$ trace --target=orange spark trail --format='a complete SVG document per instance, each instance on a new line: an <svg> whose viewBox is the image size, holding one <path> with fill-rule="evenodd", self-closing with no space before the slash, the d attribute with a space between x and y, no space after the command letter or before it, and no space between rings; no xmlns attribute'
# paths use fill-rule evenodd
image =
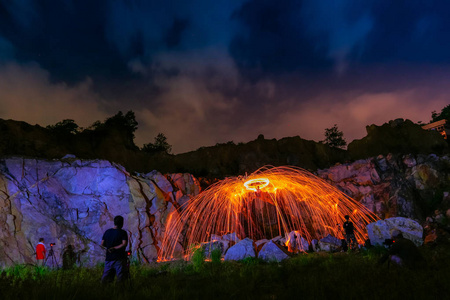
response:
<svg viewBox="0 0 450 300"><path fill-rule="evenodd" d="M214 184L190 201L183 207L173 210L167 219L166 230L159 255L159 260L169 260L189 253L189 249L195 245L211 241L211 235L221 235L229 233L236 233L242 239L246 237L255 240L266 238L270 239L279 235L285 236L294 230L310 243L312 239L321 239L329 234L343 239L342 224L345 215L349 215L354 225L356 239L361 242L366 238L365 225L378 219L370 210L346 195L320 178L301 168L285 167L265 167L261 168L246 178L242 176L227 178ZM184 249L188 249L185 253L180 253L180 246Z"/></svg>

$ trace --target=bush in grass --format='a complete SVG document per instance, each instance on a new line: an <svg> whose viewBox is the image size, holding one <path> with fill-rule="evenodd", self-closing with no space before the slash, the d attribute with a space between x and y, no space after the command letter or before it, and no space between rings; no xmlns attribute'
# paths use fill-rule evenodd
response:
<svg viewBox="0 0 450 300"><path fill-rule="evenodd" d="M195 271L198 272L200 271L204 263L205 259L205 257L204 252L202 247L198 247L194 252L191 259Z"/></svg>
<svg viewBox="0 0 450 300"><path fill-rule="evenodd" d="M212 250L211 255L211 259L212 263L216 264L221 262L221 259L222 253L220 248L216 248Z"/></svg>
<svg viewBox="0 0 450 300"><path fill-rule="evenodd" d="M264 262L260 259L253 257L247 257L240 261L245 265L257 265L261 263L262 263Z"/></svg>

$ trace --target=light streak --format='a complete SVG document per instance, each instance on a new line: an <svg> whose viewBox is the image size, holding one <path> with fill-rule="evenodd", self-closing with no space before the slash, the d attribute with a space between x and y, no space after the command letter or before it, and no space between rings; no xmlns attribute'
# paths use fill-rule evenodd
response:
<svg viewBox="0 0 450 300"><path fill-rule="evenodd" d="M266 178L255 178L257 179L246 180L248 181L244 182L244 186L245 186L247 190L254 191L256 192L258 188L261 190L265 187L269 185L269 180Z"/></svg>

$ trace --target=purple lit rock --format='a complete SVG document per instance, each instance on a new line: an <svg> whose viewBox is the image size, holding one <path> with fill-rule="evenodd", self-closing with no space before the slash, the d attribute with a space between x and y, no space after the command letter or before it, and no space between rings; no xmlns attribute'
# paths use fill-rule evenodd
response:
<svg viewBox="0 0 450 300"><path fill-rule="evenodd" d="M293 231L289 233L288 238L288 242L290 247L294 249L296 249L302 252L305 252L309 250L309 244L307 240L301 236L301 232L299 231Z"/></svg>
<svg viewBox="0 0 450 300"><path fill-rule="evenodd" d="M341 241L337 238L330 235L327 235L326 237L320 240L319 239L318 245L321 251L332 252L338 250L339 247L341 247Z"/></svg>
<svg viewBox="0 0 450 300"><path fill-rule="evenodd" d="M141 176L132 176L121 166L107 161L70 159L62 160L43 160L16 158L0 159L0 266L12 265L18 263L34 263L34 248L40 237L44 237L46 244L55 243L54 249L56 257L60 260L63 248L68 245L73 245L76 251L86 250L80 256L81 265L94 265L104 259L104 250L99 246L104 230L113 227L113 217L121 214L125 219L124 229L129 233L129 249L144 261L155 261L165 229L165 221L172 205L179 205L178 200L186 201L187 191L196 193L200 187L194 188L197 180L188 174L178 176L177 185L183 185L182 181L186 179L184 186L190 187L182 189L174 186L162 175L156 172ZM176 188L182 191L178 198L171 192Z"/></svg>
<svg viewBox="0 0 450 300"><path fill-rule="evenodd" d="M230 233L222 236L222 240L231 241L236 242L234 243L238 243L240 240L237 235L236 233Z"/></svg>
<svg viewBox="0 0 450 300"><path fill-rule="evenodd" d="M395 218L390 218L371 223L366 226L368 234L370 240L372 245L382 245L385 239L391 239L393 231L399 231L402 233L403 237L411 240L418 246L423 245L423 229L421 225L416 221L407 218L401 217L393 217Z"/></svg>
<svg viewBox="0 0 450 300"><path fill-rule="evenodd" d="M285 259L289 258L289 256L280 249L274 242L270 241L264 245L261 250L258 254L258 258L261 258L262 260L269 261L275 261L279 262Z"/></svg>
<svg viewBox="0 0 450 300"><path fill-rule="evenodd" d="M256 256L255 251L253 240L246 238L244 239L233 246L229 248L225 255L225 260L234 260L236 261L244 259L248 257L254 257Z"/></svg>

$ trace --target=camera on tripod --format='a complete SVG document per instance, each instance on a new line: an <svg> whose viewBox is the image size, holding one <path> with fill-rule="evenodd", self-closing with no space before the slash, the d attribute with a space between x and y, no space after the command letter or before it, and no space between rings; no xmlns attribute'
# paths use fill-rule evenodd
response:
<svg viewBox="0 0 450 300"><path fill-rule="evenodd" d="M50 247L55 246L55 243L50 243Z"/></svg>

